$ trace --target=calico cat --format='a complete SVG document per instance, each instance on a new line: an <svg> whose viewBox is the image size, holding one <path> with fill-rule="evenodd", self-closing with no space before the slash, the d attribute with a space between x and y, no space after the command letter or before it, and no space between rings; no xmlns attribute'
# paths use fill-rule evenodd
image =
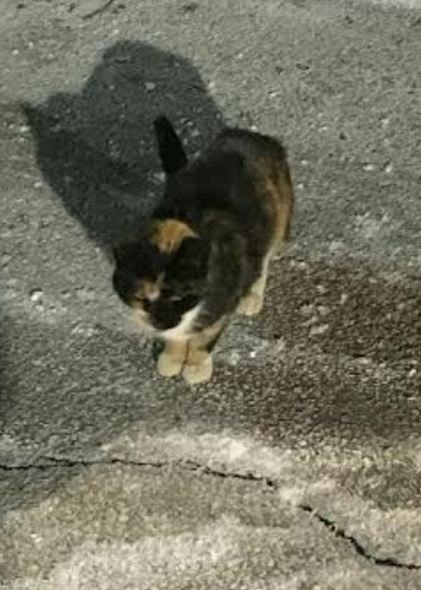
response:
<svg viewBox="0 0 421 590"><path fill-rule="evenodd" d="M116 265L113 277L114 288L122 300L131 307L139 323L164 342L164 348L158 359L158 370L161 375L171 377L182 373L187 382L193 384L208 380L212 374L212 350L233 311L250 316L258 313L262 308L269 261L282 247L288 237L293 207L293 189L285 150L279 142L271 137L243 129L226 128L196 160L188 161L182 145L170 122L161 116L154 123L158 146L166 178L163 198L136 242L121 245L114 250Z"/></svg>

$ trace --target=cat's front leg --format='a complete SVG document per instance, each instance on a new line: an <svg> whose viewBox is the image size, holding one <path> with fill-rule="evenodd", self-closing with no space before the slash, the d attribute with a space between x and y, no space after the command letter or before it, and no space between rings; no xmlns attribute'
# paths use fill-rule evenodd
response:
<svg viewBox="0 0 421 590"><path fill-rule="evenodd" d="M213 366L212 351L222 332L224 323L220 321L205 329L189 340L187 351L186 361L183 370L183 375L185 379L189 384L193 385L210 380L213 372Z"/></svg>
<svg viewBox="0 0 421 590"><path fill-rule="evenodd" d="M183 375L185 379L189 384L194 385L204 382L209 381L213 372L213 362L212 355L205 350L191 347L188 357L188 360L185 365L183 371Z"/></svg>
<svg viewBox="0 0 421 590"><path fill-rule="evenodd" d="M264 294L267 282L269 262L271 257L269 253L263 260L262 267L259 277L253 284L245 295L241 299L237 308L237 313L247 316L257 315L262 309L264 301Z"/></svg>
<svg viewBox="0 0 421 590"><path fill-rule="evenodd" d="M187 341L182 341L174 340L176 341L166 340L164 343L164 348L158 357L157 368L160 375L168 378L177 376L182 372L183 366L186 360L187 352Z"/></svg>

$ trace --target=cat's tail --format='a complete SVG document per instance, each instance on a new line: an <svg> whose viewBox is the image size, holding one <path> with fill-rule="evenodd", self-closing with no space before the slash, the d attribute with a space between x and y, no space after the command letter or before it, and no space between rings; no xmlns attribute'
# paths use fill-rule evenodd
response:
<svg viewBox="0 0 421 590"><path fill-rule="evenodd" d="M167 118L162 115L154 120L154 127L157 139L159 153L162 163L164 172L168 175L174 174L188 163L188 160L180 139L177 135L175 129Z"/></svg>

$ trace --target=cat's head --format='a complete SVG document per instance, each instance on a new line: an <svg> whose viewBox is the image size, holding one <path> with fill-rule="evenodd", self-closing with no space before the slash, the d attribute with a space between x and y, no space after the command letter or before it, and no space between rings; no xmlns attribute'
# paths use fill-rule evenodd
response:
<svg viewBox="0 0 421 590"><path fill-rule="evenodd" d="M210 249L208 242L196 235L189 226L177 220L171 219L157 222L148 233L137 241L117 247L114 252L116 266L113 277L114 288L123 302L133 309L141 324L160 332L176 329L183 322L192 317L203 299L207 285L208 263Z"/></svg>

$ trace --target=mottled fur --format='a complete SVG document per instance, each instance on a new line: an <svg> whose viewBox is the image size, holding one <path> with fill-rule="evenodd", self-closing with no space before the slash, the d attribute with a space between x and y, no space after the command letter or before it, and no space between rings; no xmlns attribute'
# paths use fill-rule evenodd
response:
<svg viewBox="0 0 421 590"><path fill-rule="evenodd" d="M154 122L160 154L167 177L163 199L137 242L116 248L114 286L121 298L133 309L140 323L164 340L164 349L158 360L158 371L168 377L182 373L191 384L210 379L212 372L212 350L230 314L236 310L247 315L257 314L262 306L270 258L280 249L288 237L293 207L293 190L285 151L279 142L270 137L242 129L227 129L195 160L188 162L181 144L170 123L163 117Z"/></svg>

